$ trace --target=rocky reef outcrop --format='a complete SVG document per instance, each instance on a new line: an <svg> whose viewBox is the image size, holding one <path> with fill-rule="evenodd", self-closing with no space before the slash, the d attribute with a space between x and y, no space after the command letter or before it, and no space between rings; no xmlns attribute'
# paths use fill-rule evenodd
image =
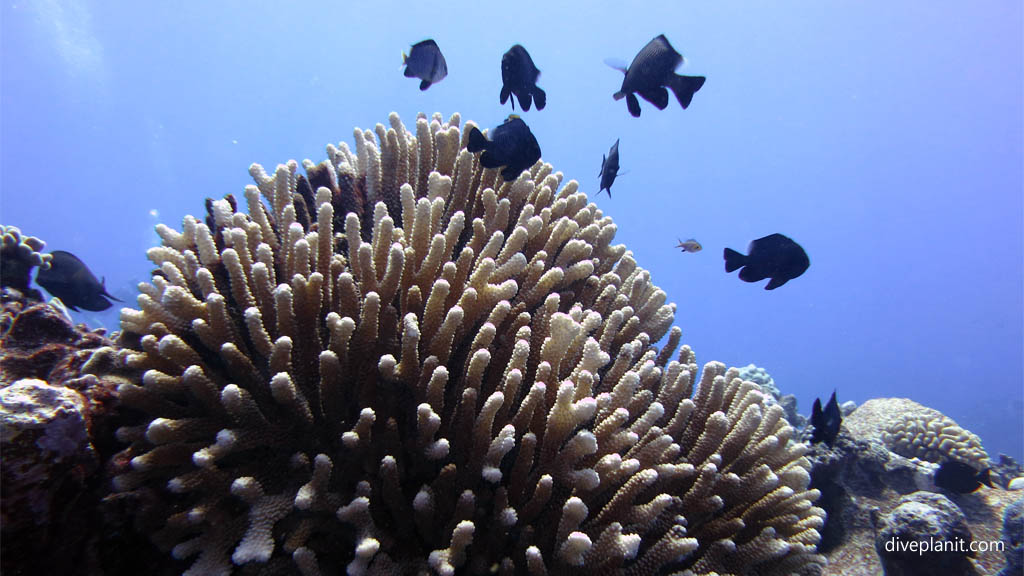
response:
<svg viewBox="0 0 1024 576"><path fill-rule="evenodd" d="M999 545L1003 538L1013 542L1013 535L1004 536L1004 514L1010 515L1010 505L1021 496L1022 492L984 487L967 495L948 492L934 486L933 477L939 465L917 458L909 458L891 451L884 442L885 434L908 413L919 411L920 404L901 398L870 399L844 419L835 446L815 445L808 456L812 463L812 486L823 494L817 503L828 514L819 549L829 560L823 574L845 576L932 574L952 575L994 574L1014 569L1006 564L1011 544ZM891 544L892 552L886 550L886 542L899 541L906 547L913 541L939 542L948 547L955 547L961 538L970 550L936 556L901 553ZM1012 459L1004 458L998 477L1022 475L1019 466L1015 467ZM1012 530L1014 523L1012 519L1006 524Z"/></svg>

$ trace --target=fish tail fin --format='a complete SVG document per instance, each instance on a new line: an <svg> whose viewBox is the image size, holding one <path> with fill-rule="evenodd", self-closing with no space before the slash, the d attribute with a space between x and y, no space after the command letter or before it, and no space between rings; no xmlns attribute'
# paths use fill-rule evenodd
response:
<svg viewBox="0 0 1024 576"><path fill-rule="evenodd" d="M703 86L706 78L702 76L694 76L672 75L669 87L684 110L690 105L694 94Z"/></svg>
<svg viewBox="0 0 1024 576"><path fill-rule="evenodd" d="M746 262L746 256L736 251L729 248L725 248L724 252L725 266L726 272L730 273L743 266Z"/></svg>
<svg viewBox="0 0 1024 576"><path fill-rule="evenodd" d="M486 138L478 128L473 127L470 132L467 144L467 148L469 152L474 153L484 150L487 146L488 142Z"/></svg>
<svg viewBox="0 0 1024 576"><path fill-rule="evenodd" d="M502 106L507 102L511 94L511 90L506 86L502 86L499 97L500 103ZM513 103L513 110L514 108L514 101Z"/></svg>
<svg viewBox="0 0 1024 576"><path fill-rule="evenodd" d="M106 297L114 300L120 302L125 302L120 299L109 294L105 286L105 275L101 279L101 286L102 290L101 294Z"/></svg>
<svg viewBox="0 0 1024 576"><path fill-rule="evenodd" d="M533 89L533 94L535 101L536 105L536 109L539 111L543 109L546 105L546 95L545 91L535 85Z"/></svg>
<svg viewBox="0 0 1024 576"><path fill-rule="evenodd" d="M979 473L976 479L981 483L991 488L995 488L992 483L990 474L991 470L990 468L986 468L986 469Z"/></svg>
<svg viewBox="0 0 1024 576"><path fill-rule="evenodd" d="M637 97L632 93L626 94L627 103L627 107L630 114L634 117L640 117L641 111Z"/></svg>
<svg viewBox="0 0 1024 576"><path fill-rule="evenodd" d="M524 90L516 94L519 99L521 108L525 111L529 111L532 105L532 98L531 94L529 90Z"/></svg>
<svg viewBox="0 0 1024 576"><path fill-rule="evenodd" d="M423 91L427 90L432 84L433 83L429 80L422 80L419 86L419 90Z"/></svg>
<svg viewBox="0 0 1024 576"><path fill-rule="evenodd" d="M613 100L618 101L626 97L626 93L621 91L620 91L613 93Z"/></svg>

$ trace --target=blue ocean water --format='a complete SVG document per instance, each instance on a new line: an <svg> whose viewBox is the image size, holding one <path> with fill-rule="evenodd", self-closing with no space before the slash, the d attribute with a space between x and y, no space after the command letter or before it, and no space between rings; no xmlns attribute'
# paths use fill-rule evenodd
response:
<svg viewBox="0 0 1024 576"><path fill-rule="evenodd" d="M252 161L270 168L289 159L321 161L327 142L352 141L352 127L372 128L395 110L410 124L418 111L462 114L484 126L496 126L513 110L498 104L501 55L516 42L525 46L542 72L539 84L549 95L546 109L521 113L540 142L544 158L594 197L600 159L618 137L623 171L611 194L594 199L619 225L618 237L679 307L676 320L700 359L764 366L807 413L813 398L837 390L840 401L905 396L942 411L981 437L990 454L1024 455L1024 272L1022 3L1012 0L966 5L960 2L700 2L659 6L612 2L442 2L158 3L35 0L3 3L0 46L0 220L79 256L129 305L152 267L145 258L158 221L177 227L185 214L203 214L203 199L243 191ZM611 56L628 62L645 43L662 32L689 61L682 73L708 78L685 112L673 100L664 112L641 100L642 117L630 118L624 102L611 99L623 76L602 62ZM727 246L744 252L749 240L779 231L807 249L812 265L805 275L770 293L724 273L721 252ZM401 74L401 51L424 38L434 38L447 58L449 77L424 92ZM75 315L92 326L117 327L117 309ZM704 251L686 255L673 247L691 236L703 243Z"/></svg>

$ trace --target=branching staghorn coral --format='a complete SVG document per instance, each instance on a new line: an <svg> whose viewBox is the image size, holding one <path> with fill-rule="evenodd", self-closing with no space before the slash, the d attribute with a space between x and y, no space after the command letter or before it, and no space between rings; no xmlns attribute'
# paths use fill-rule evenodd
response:
<svg viewBox="0 0 1024 576"><path fill-rule="evenodd" d="M392 114L389 127L355 131L356 147L329 146L326 162L281 165L272 176L253 164L244 215L233 199L209 202L206 222L187 216L182 232L159 226L164 245L148 252L161 271L140 287L139 310L122 310L124 365L142 376L120 387L123 403L139 411L139 424L118 431L128 447L115 489L140 498L139 521L194 574L256 573L455 574L692 573L813 574L823 560L814 553L823 516L808 488L806 446L795 442L778 406L766 407L762 392L717 362L706 365L694 391L698 368L688 346L673 359L682 332L671 327L675 309L622 245L611 245L616 227L581 191L542 161L507 184L466 150L459 117L418 117L414 135ZM651 345L668 333L668 344L660 350Z"/></svg>

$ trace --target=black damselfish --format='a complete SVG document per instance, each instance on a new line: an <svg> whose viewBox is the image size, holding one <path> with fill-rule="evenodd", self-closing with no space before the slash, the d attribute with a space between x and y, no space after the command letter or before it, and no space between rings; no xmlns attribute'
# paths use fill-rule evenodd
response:
<svg viewBox="0 0 1024 576"><path fill-rule="evenodd" d="M834 390L823 411L821 404L820 399L816 398L813 405L811 418L810 422L813 427L812 437L811 440L813 444L824 442L829 446L833 446L835 440L838 435L842 421L841 414L836 398L836 394Z"/></svg>
<svg viewBox="0 0 1024 576"><path fill-rule="evenodd" d="M993 488L990 477L990 469L987 468L980 472L968 464L958 461L948 460L940 465L933 477L933 481L936 486L951 492L964 494L974 492L983 485Z"/></svg>
<svg viewBox="0 0 1024 576"><path fill-rule="evenodd" d="M60 299L63 304L75 312L80 308L90 311L104 311L113 305L107 299L120 300L106 292L104 280L98 280L84 263L71 253L59 250L51 252L52 256L49 269L41 269L36 276L36 283L53 296Z"/></svg>
<svg viewBox="0 0 1024 576"><path fill-rule="evenodd" d="M768 278L772 278L764 289L772 290L803 274L809 268L809 259L803 248L791 239L781 234L777 233L752 241L748 248L749 255L744 255L729 248L724 249L725 269L728 274L742 267L738 278L746 282L755 282Z"/></svg>
<svg viewBox="0 0 1024 576"><path fill-rule="evenodd" d="M542 110L546 104L546 93L535 84L540 74L529 54L523 46L516 44L503 55L501 65L503 85L500 92L500 102L503 106L512 94L518 99L521 107L524 111L530 111L531 103L535 99L537 111ZM512 102L513 111L515 108L515 98Z"/></svg>
<svg viewBox="0 0 1024 576"><path fill-rule="evenodd" d="M636 56L627 69L619 68L625 75L621 88L613 96L616 101L626 97L628 110L632 116L639 117L641 111L635 93L662 110L668 106L667 87L672 90L683 109L687 108L692 100L694 93L702 87L706 79L702 76L687 76L675 74L676 68L683 62L683 58L669 43L664 35L659 35L650 41Z"/></svg>
<svg viewBox="0 0 1024 576"><path fill-rule="evenodd" d="M408 56L403 53L403 62L406 67L404 77L415 77L421 79L420 90L423 91L447 76L447 65L444 57L434 40L428 39L413 45Z"/></svg>
<svg viewBox="0 0 1024 576"><path fill-rule="evenodd" d="M471 154L484 150L479 161L484 168L506 167L501 172L505 181L515 180L521 172L533 166L541 158L541 151L538 142L524 121L516 115L510 115L506 121L491 132L490 139L484 136L478 128L474 127L470 131L467 148Z"/></svg>
<svg viewBox="0 0 1024 576"><path fill-rule="evenodd" d="M615 143L611 148L607 156L603 156L601 168L599 173L600 179L600 187L599 191L607 191L610 199L611 195L610 189L618 173L619 167L619 151L618 153L619 140L617 139Z"/></svg>

